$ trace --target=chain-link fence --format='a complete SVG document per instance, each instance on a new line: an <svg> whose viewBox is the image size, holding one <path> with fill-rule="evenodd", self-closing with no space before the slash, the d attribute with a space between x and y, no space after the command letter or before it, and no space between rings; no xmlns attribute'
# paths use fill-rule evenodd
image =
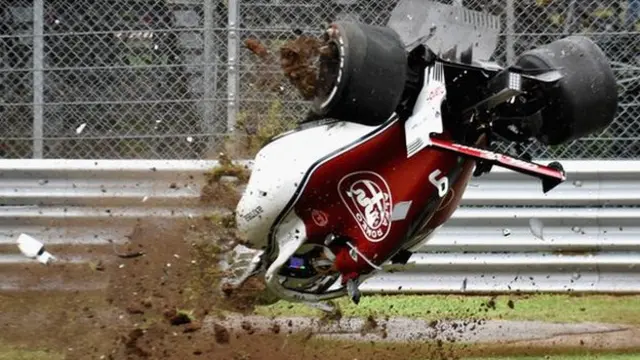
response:
<svg viewBox="0 0 640 360"><path fill-rule="evenodd" d="M304 115L309 106L283 76L278 63L266 64L242 45L245 39L256 38L274 53L285 42L301 34L318 35L326 22L348 18L375 24L385 24L396 1L388 0L146 0L92 1L88 0L0 0L0 158L158 158L173 159L206 158L222 143L229 129L243 129L235 133L258 135L288 128ZM504 63L526 50L573 33L588 34L602 47L611 60L618 80L620 105L615 123L600 134L553 149L531 148L533 155L569 158L631 158L640 153L635 144L640 132L640 0L544 0L528 1L506 0L453 0L462 6L502 16L502 35L494 58Z"/></svg>
<svg viewBox="0 0 640 360"><path fill-rule="evenodd" d="M226 81L227 8L217 1L199 2L61 0L13 1L0 0L0 23L2 27L0 43L0 146L7 157L85 158L200 158L215 140L215 134L226 131Z"/></svg>

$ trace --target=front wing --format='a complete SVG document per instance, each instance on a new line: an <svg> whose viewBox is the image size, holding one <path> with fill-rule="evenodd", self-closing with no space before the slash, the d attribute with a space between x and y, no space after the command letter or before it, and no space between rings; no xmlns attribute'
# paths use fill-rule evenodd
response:
<svg viewBox="0 0 640 360"><path fill-rule="evenodd" d="M542 182L543 192L546 193L554 188L558 185L566 180L566 174L560 163L554 162L548 165L544 165L538 164L495 152L465 145L459 144L450 141L431 137L430 142L430 146L457 153L464 156L473 158L489 164L506 168L521 173L539 178Z"/></svg>

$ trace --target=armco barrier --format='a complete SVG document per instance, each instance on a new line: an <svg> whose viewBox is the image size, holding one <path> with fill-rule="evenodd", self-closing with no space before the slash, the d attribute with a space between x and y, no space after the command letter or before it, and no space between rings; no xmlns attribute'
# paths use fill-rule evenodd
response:
<svg viewBox="0 0 640 360"><path fill-rule="evenodd" d="M499 168L479 178L473 178L463 198L462 207L421 252L414 255L403 271L386 273L368 280L363 286L364 292L498 292L521 291L640 292L640 161L563 161L568 174L568 180L547 194L543 194L538 180ZM215 161L29 160L0 160L0 245L0 290L19 290L23 288L17 267L32 261L21 256L15 244L18 234L25 232L41 240L53 248L76 244L102 246L111 241L124 242L139 218L162 218L168 220L210 213L213 209L202 206L198 200L205 173L218 165ZM70 289L82 289L102 286L96 283L84 284L72 279L62 279L51 275L56 280L28 285L32 288L48 288L60 286ZM543 239L534 236L530 228L531 219L542 224ZM71 262L89 262L94 255L88 253L66 258Z"/></svg>

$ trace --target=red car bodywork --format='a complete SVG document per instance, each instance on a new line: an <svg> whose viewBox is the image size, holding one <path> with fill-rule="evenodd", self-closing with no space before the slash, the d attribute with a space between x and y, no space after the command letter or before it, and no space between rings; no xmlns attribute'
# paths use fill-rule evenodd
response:
<svg viewBox="0 0 640 360"><path fill-rule="evenodd" d="M322 160L307 174L306 183L295 206L296 213L305 223L309 243L322 244L332 233L350 240L350 248L341 244L329 245L336 256L334 268L342 274L343 284L348 280L370 272L390 259L394 254L428 235L450 218L458 206L468 183L477 160L488 161L525 173L531 174L560 183L564 178L564 172L550 167L528 162L478 148L464 146L451 142L446 134L432 140L432 144L408 159L403 122L395 120L349 147L342 149Z"/></svg>
<svg viewBox="0 0 640 360"><path fill-rule="evenodd" d="M329 234L338 234L350 239L352 245L358 249L360 255L343 246L331 246L337 257L334 265L343 276L344 281L374 269L367 259L377 265L384 263L405 244L407 239L427 234L447 220L457 207L471 174L474 159L462 158L459 154L431 147L425 149L407 159L403 122L394 121L379 131L364 139L355 146L325 160L311 172L300 198L295 207L296 214L305 221L309 242L322 243ZM439 180L446 176L452 191L441 197L437 188L430 182L429 177L436 170L440 171ZM409 205L405 215L392 220L393 207L400 203Z"/></svg>

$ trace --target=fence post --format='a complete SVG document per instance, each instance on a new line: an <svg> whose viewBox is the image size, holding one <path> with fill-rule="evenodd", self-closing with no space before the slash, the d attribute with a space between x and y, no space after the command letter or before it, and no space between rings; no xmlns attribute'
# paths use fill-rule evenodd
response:
<svg viewBox="0 0 640 360"><path fill-rule="evenodd" d="M507 65L511 65L515 59L514 47L515 29L514 31L515 15L514 0L506 0L506 63Z"/></svg>
<svg viewBox="0 0 640 360"><path fill-rule="evenodd" d="M33 5L33 63L32 67L33 71L33 126L32 132L33 140L33 151L32 155L34 159L39 159L43 158L43 108L44 98L43 77L44 55L44 0L34 0Z"/></svg>
<svg viewBox="0 0 640 360"><path fill-rule="evenodd" d="M234 132L238 108L239 90L238 82L239 44L239 36L238 32L239 28L239 4L240 0L228 0L228 43L227 88L227 132L231 133Z"/></svg>
<svg viewBox="0 0 640 360"><path fill-rule="evenodd" d="M576 5L576 1L575 0L571 0L568 6L567 12L566 19L564 23L563 34L564 36L568 36L572 31L574 19L574 13Z"/></svg>
<svg viewBox="0 0 640 360"><path fill-rule="evenodd" d="M214 31L215 27L214 13L215 9L214 0L204 0L204 47L203 52L204 74L204 113L203 118L206 134L213 134L215 131L215 115L214 106L217 89L217 68L216 44Z"/></svg>

